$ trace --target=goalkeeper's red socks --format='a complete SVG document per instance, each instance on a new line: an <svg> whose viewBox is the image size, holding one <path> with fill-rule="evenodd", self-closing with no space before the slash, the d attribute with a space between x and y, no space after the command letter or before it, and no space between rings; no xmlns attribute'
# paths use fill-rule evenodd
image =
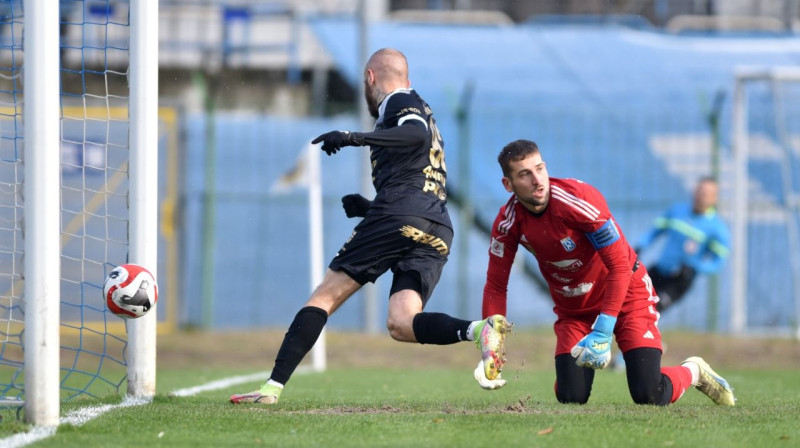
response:
<svg viewBox="0 0 800 448"><path fill-rule="evenodd" d="M662 367L661 372L668 377L673 386L672 398L671 396L670 404L676 402L685 392L688 389L692 386L692 374L689 368L684 366L674 366L670 367Z"/></svg>

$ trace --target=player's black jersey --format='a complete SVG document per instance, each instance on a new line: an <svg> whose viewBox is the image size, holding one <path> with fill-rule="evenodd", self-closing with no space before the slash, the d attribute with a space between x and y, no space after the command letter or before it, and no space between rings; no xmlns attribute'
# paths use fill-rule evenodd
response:
<svg viewBox="0 0 800 448"><path fill-rule="evenodd" d="M425 101L412 89L398 89L387 96L380 105L374 133L366 133L365 136L387 136L386 129L396 138L365 138L370 145L370 154L373 184L376 191L376 196L367 214L409 215L423 217L448 226L452 226L446 206L446 170L443 141L435 122L432 111Z"/></svg>

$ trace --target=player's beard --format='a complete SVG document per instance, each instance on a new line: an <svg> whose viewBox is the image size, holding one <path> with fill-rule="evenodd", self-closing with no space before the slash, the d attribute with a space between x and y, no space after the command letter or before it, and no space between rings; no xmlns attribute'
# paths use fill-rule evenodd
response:
<svg viewBox="0 0 800 448"><path fill-rule="evenodd" d="M524 203L534 207L542 207L547 205L548 201L546 197L542 200L533 198L531 197L527 198L521 197L517 195L518 200L519 200Z"/></svg>
<svg viewBox="0 0 800 448"><path fill-rule="evenodd" d="M518 200L524 204L532 207L533 208L537 208L541 207L543 211L549 201L549 189L545 188L543 197L539 198L532 195L534 194L532 193L525 195L521 195L515 191Z"/></svg>
<svg viewBox="0 0 800 448"><path fill-rule="evenodd" d="M378 103L377 99L379 93L375 87L367 85L365 85L365 98L369 113L373 118L378 119L379 115Z"/></svg>

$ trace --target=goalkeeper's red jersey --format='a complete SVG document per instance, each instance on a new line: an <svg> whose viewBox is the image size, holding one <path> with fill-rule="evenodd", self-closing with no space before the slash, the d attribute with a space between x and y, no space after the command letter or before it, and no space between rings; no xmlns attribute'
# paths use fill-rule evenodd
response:
<svg viewBox="0 0 800 448"><path fill-rule="evenodd" d="M540 215L527 210L514 195L500 210L493 224L487 276L483 299L483 317L495 314L506 315L509 275L519 244L535 255L541 271L549 286L555 312L559 317L595 315L601 312L616 316L623 310L634 309L633 299L628 292L633 273L637 278L644 275L644 269L639 269L637 258L611 214L602 194L592 186L575 179L562 179L550 177L550 197L547 207Z"/></svg>

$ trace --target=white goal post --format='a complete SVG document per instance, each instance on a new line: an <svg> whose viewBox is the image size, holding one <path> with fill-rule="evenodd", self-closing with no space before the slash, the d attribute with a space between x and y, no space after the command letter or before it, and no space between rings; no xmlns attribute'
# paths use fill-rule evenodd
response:
<svg viewBox="0 0 800 448"><path fill-rule="evenodd" d="M158 84L158 0L130 0L130 63L129 67L130 93L129 107L130 125L130 139L129 143L130 157L130 225L129 240L130 262L150 267L152 272L158 272ZM147 315L137 319L127 321L128 339L128 393L135 397L152 398L156 391L156 343L157 303Z"/></svg>
<svg viewBox="0 0 800 448"><path fill-rule="evenodd" d="M47 0L25 0L24 7L26 12L24 24L25 59L24 82L25 91L24 108L24 137L25 147L24 162L25 184L24 258L25 272L24 295L26 303L24 320L25 402L26 420L39 426L54 426L59 424L60 388L59 384L60 308L60 157L54 155L60 154L59 11Z"/></svg>
<svg viewBox="0 0 800 448"><path fill-rule="evenodd" d="M748 87L756 83L767 84L772 90L774 101L775 125L777 137L785 151L781 171L781 179L784 200L782 205L787 234L787 242L790 255L788 261L792 275L787 285L775 285L779 288L791 285L784 293L794 309L794 337L800 339L800 267L800 244L795 216L798 212L798 195L792 191L793 176L791 164L791 144L782 115L784 111L779 87L779 83L796 82L800 85L800 67L781 67L761 68L747 67L738 69L735 74L732 132L734 171L733 223L732 227L733 249L733 281L731 297L730 329L733 334L742 335L749 332L748 321L748 270L749 239L748 230L751 219L749 193L751 182L749 170L751 136L749 130L749 118Z"/></svg>
<svg viewBox="0 0 800 448"><path fill-rule="evenodd" d="M50 0L24 0L24 112L24 225L24 396L25 420L37 426L55 426L60 423L61 381L60 352L62 340L60 333L62 282L62 223L61 196L62 110L60 86L62 72L60 40L59 4ZM158 0L130 0L129 79L128 119L129 139L127 143L129 176L128 262L145 265L154 273L158 272L158 8ZM150 400L156 393L156 338L157 310L155 306L145 317L127 321L127 391L129 395ZM115 100L124 100L124 96L116 96Z"/></svg>

